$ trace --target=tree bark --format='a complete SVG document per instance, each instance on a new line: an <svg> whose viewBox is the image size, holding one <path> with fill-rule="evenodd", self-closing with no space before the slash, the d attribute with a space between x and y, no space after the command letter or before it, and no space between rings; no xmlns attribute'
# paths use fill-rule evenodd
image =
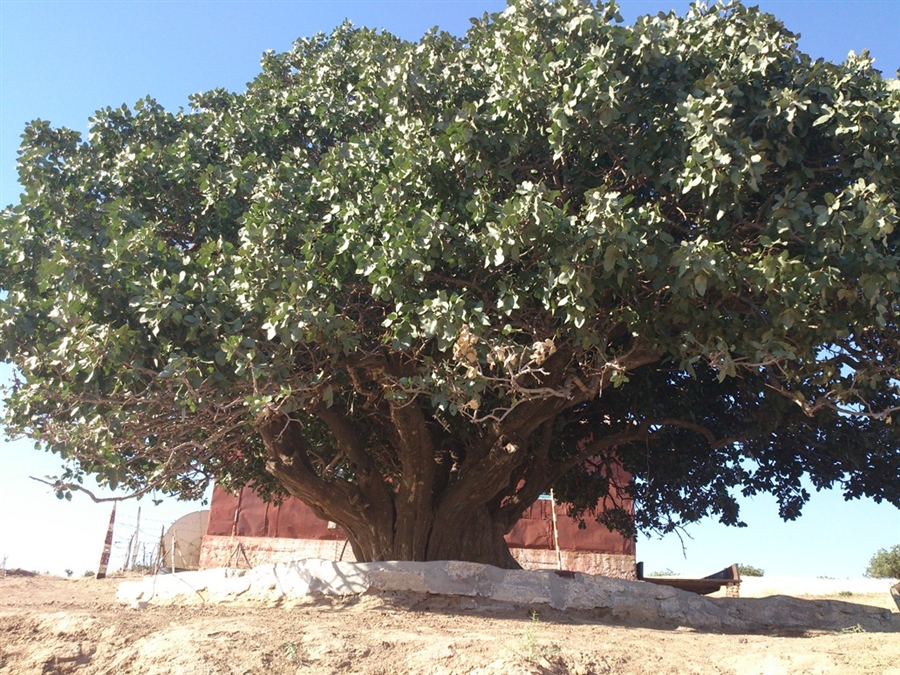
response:
<svg viewBox="0 0 900 675"><path fill-rule="evenodd" d="M519 569L519 564L511 554L504 537L506 527L503 520L492 516L486 508L476 510L468 520L434 522L426 536L416 524L406 524L401 518L394 524L393 532L372 534L370 530L359 530L354 533L347 531L354 553L360 561L406 560L412 561L460 560L485 564L508 569ZM426 543L425 549L416 545L423 537ZM393 541L391 546L383 546L389 539Z"/></svg>
<svg viewBox="0 0 900 675"><path fill-rule="evenodd" d="M429 543L426 560L462 560L487 564L506 569L517 569L521 567L512 555L504 538L507 528L505 520L494 515L484 506L473 511L469 518L457 520L443 519L436 521Z"/></svg>
<svg viewBox="0 0 900 675"><path fill-rule="evenodd" d="M361 561L406 560L410 561L463 560L514 569L520 567L510 553L504 537L509 526L505 515L485 504L485 495L497 495L508 484L508 471L497 473L489 483L484 475L476 476L481 492L455 490L435 497L432 493L433 470L424 464L431 451L422 437L422 420L406 411L404 415L412 416L409 424L419 430L406 436L402 443L424 443L416 451L421 461L419 468L408 475L392 490L385 490L382 480L365 483L336 479L327 480L317 475L309 460L301 427L297 422L279 416L265 421L259 428L269 455L268 469L289 493L307 504L318 516L338 522L346 532L355 555ZM361 448L355 448L356 457L360 456Z"/></svg>

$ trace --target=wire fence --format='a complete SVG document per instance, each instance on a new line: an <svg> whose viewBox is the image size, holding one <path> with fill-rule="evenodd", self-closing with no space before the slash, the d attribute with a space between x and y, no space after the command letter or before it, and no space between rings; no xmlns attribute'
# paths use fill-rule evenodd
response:
<svg viewBox="0 0 900 675"><path fill-rule="evenodd" d="M116 516L113 526L113 533L108 562L108 570L116 572L129 570L144 571L153 571L162 567L166 559L166 553L174 547L174 542L169 540L165 535L179 518L161 518L142 514L140 507L137 511Z"/></svg>

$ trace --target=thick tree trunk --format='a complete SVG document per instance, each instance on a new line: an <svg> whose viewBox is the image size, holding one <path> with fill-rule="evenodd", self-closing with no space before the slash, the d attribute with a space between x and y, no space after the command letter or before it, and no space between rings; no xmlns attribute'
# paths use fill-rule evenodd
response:
<svg viewBox="0 0 900 675"><path fill-rule="evenodd" d="M453 494L434 495L419 472L415 481L407 476L393 489L379 478L359 480L352 482L337 478L325 479L318 475L309 461L301 426L284 418L275 418L262 425L260 431L269 455L268 469L289 493L305 502L318 516L338 522L347 533L355 555L359 561L403 560L408 561L461 560L514 569L520 567L511 555L504 539L508 521L508 516L490 510L483 500L503 487L508 478L500 474L492 488L479 493L458 490Z"/></svg>
<svg viewBox="0 0 900 675"><path fill-rule="evenodd" d="M354 532L348 531L355 555L365 561L396 560L420 561L457 560L482 563L509 569L518 569L519 565L510 552L504 538L504 526L492 518L486 509L480 509L466 521L436 521L427 534L422 533L420 528L402 523L395 523L391 533L373 533L373 529L364 529ZM422 541L426 541L426 547L421 546Z"/></svg>
<svg viewBox="0 0 900 675"><path fill-rule="evenodd" d="M393 533L380 533L374 528L363 529L355 532L346 529L354 554L358 560L364 562L394 560L417 561L458 560L487 564L508 569L519 569L519 564L511 554L505 540L502 526L483 514L466 523L440 523L432 530L425 549L416 546L416 536L407 534L414 528L395 527Z"/></svg>
<svg viewBox="0 0 900 675"><path fill-rule="evenodd" d="M475 511L470 518L461 520L439 520L433 530L426 555L428 560L463 560L482 563L509 569L517 569L521 567L512 555L504 538L506 531L505 523L492 516L485 507Z"/></svg>

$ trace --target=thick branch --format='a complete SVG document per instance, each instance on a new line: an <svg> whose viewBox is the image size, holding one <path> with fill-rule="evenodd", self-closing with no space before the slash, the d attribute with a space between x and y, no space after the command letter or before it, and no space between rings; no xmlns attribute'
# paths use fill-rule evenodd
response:
<svg viewBox="0 0 900 675"><path fill-rule="evenodd" d="M382 518L390 515L381 513L365 502L357 486L343 479L335 478L327 481L317 475L310 461L307 446L300 423L283 415L273 415L260 421L259 430L269 456L267 470L279 480L289 492L311 506L329 514L332 520L341 524L352 538L360 539L360 534L367 534L370 541L376 541L391 530L383 527ZM386 545L383 550L390 549Z"/></svg>
<svg viewBox="0 0 900 675"><path fill-rule="evenodd" d="M312 407L310 411L325 423L334 438L338 448L354 466L356 479L360 493L377 509L393 514L393 496L390 488L370 455L365 449L352 421L335 407L326 407L323 403Z"/></svg>
<svg viewBox="0 0 900 675"><path fill-rule="evenodd" d="M585 446L582 451L563 461L548 466L542 480L535 473L534 480L526 481L522 488L503 505L501 512L510 527L514 524L525 510L557 481L578 465L584 462L591 457L611 451L616 447L623 444L647 439L650 433L648 424L643 424L597 440Z"/></svg>
<svg viewBox="0 0 900 675"><path fill-rule="evenodd" d="M397 432L397 449L402 468L396 501L397 514L396 531L397 541L402 545L425 552L433 516L434 489L436 472L436 457L432 439L424 415L414 400L406 404L390 403L391 420Z"/></svg>

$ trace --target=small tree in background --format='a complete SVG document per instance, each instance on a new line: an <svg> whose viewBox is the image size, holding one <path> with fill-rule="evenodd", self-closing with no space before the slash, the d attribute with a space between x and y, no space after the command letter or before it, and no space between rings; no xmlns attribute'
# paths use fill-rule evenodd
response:
<svg viewBox="0 0 900 675"><path fill-rule="evenodd" d="M865 573L867 577L896 579L900 578L900 545L896 545L890 549L880 549L874 554L869 563Z"/></svg>
<svg viewBox="0 0 900 675"><path fill-rule="evenodd" d="M651 17L623 26L615 6L572 1L517 0L504 12L477 20L463 39L433 31L416 43L348 25L263 57L262 71L243 93L214 90L192 97L190 110L170 113L148 98L136 107L98 110L88 137L37 120L26 128L18 160L22 198L0 216L0 354L19 374L4 402L9 433L32 437L70 462L56 487L64 497L88 472L108 486L197 497L214 477L227 489L250 483L265 495L291 493L345 529L358 560L467 560L515 566L502 536L549 487L582 514L613 498L620 465L634 478L623 489L636 503L634 515L608 508L602 515L610 526L666 531L709 515L740 525L736 494L774 493L783 518L796 518L809 496L802 481L900 505L900 424L890 424L900 407L895 378L900 366L900 91L860 55L840 65L810 59L776 17L734 3Z"/></svg>
<svg viewBox="0 0 900 675"><path fill-rule="evenodd" d="M763 569L749 565L739 564L738 567L739 574L743 577L763 577L765 573Z"/></svg>

